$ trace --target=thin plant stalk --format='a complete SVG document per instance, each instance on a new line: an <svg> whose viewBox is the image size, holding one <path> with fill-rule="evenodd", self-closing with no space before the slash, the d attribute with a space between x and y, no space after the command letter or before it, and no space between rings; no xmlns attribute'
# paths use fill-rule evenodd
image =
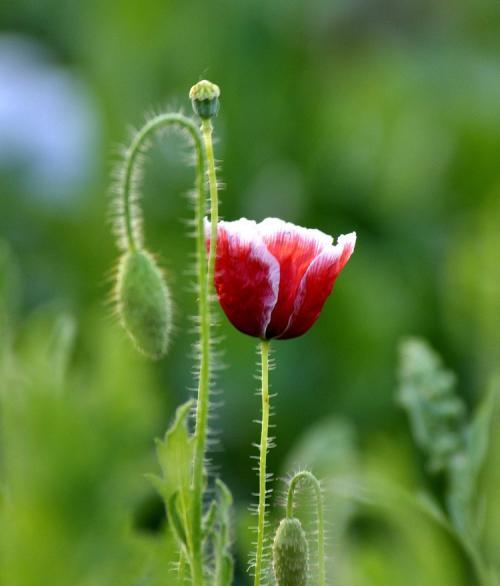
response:
<svg viewBox="0 0 500 586"><path fill-rule="evenodd" d="M325 586L326 581L325 570L325 558L324 535L324 519L323 502L320 483L316 477L310 471L301 471L293 476L289 484L287 499L287 507L286 514L288 518L293 517L293 499L295 491L299 483L303 481L308 482L315 492L317 515L318 541L318 557L319 569L318 582L319 586Z"/></svg>
<svg viewBox="0 0 500 586"><path fill-rule="evenodd" d="M175 113L160 114L148 121L134 137L132 142L125 154L123 169L123 175L120 185L120 193L122 200L122 208L123 214L122 223L127 250L134 251L141 247L143 238L141 225L134 210L133 189L137 169L144 146L151 135L160 129L170 126L176 126L188 132L193 141L196 158L196 176L197 210L202 207L202 218L205 210L205 185L204 181L205 165L205 156L201 134L195 123L184 115ZM202 232L201 238L205 237ZM203 261L200 257L199 262Z"/></svg>
<svg viewBox="0 0 500 586"><path fill-rule="evenodd" d="M130 252L141 248L143 238L140 221L134 209L134 201L132 195L137 166L140 162L140 155L149 137L159 129L169 126L177 126L189 133L193 141L196 157L196 188L197 198L195 210L197 266L197 277L199 294L198 309L200 328L200 370L195 431L195 464L193 472L193 510L190 528L186 527L188 545L190 550L189 561L193 586L203 586L202 525L204 458L206 442L210 372L210 315L208 285L213 279L213 260L211 274L207 266L207 257L205 245L204 222L206 201L205 178L206 152L210 152L213 167L213 149L205 149L204 140L199 129L192 120L180 114L162 114L149 121L135 136L125 155L124 170L121 186L123 218L123 232L126 247ZM212 202L211 209L217 209L217 194L215 189L215 202ZM215 170L208 177L215 176Z"/></svg>
<svg viewBox="0 0 500 586"><path fill-rule="evenodd" d="M193 538L193 562L195 566L193 577L193 582L196 586L203 583L202 519L206 443L209 401L210 371L210 345L211 335L210 288L214 279L217 234L218 212L218 197L214 155L212 139L212 121L203 119L202 124L202 133L206 159L210 198L211 233L208 266L206 261L204 223L204 201L202 206L198 206L196 221L197 228L198 278L200 292L199 299L200 333L200 367L194 441L195 448L193 470L193 501L192 516Z"/></svg>
<svg viewBox="0 0 500 586"><path fill-rule="evenodd" d="M261 389L262 409L261 432L259 463L259 495L258 514L257 535L254 586L260 586L262 570L265 526L266 490L266 465L268 446L268 434L270 407L269 386L269 346L270 344L268 340L262 340L260 344L261 362Z"/></svg>

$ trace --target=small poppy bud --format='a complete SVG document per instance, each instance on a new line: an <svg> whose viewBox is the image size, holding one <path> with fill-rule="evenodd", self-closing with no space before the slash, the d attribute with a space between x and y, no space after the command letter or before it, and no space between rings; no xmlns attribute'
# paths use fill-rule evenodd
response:
<svg viewBox="0 0 500 586"><path fill-rule="evenodd" d="M202 119L209 119L217 115L219 108L219 102L220 90L218 86L206 80L202 80L193 86L190 91L189 96L192 102L192 106L195 113Z"/></svg>
<svg viewBox="0 0 500 586"><path fill-rule="evenodd" d="M280 586L306 586L308 574L308 545L305 533L298 518L288 517L281 521L276 533L273 546L273 567L277 585Z"/></svg>
<svg viewBox="0 0 500 586"><path fill-rule="evenodd" d="M141 352L151 358L160 358L167 352L171 328L171 303L170 294L162 274L153 258L146 250L135 250L126 253L121 259L119 267L116 294L119 315L123 326Z"/></svg>

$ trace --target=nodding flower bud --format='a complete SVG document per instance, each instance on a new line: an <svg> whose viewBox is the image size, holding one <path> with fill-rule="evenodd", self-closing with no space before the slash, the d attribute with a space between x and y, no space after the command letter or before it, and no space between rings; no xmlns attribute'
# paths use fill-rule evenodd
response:
<svg viewBox="0 0 500 586"><path fill-rule="evenodd" d="M308 545L305 533L299 520L293 517L287 517L281 521L276 533L273 545L273 567L277 586L306 586L308 575Z"/></svg>
<svg viewBox="0 0 500 586"><path fill-rule="evenodd" d="M171 329L171 303L170 294L162 274L151 255L143 250L136 250L125 253L119 264L116 294L119 315L123 326L132 339L139 350L150 358L156 359L161 357L167 352Z"/></svg>
<svg viewBox="0 0 500 586"><path fill-rule="evenodd" d="M219 102L220 90L218 86L206 80L202 80L193 86L190 91L189 96L192 102L192 106L195 113L202 119L209 119L217 115L219 108Z"/></svg>

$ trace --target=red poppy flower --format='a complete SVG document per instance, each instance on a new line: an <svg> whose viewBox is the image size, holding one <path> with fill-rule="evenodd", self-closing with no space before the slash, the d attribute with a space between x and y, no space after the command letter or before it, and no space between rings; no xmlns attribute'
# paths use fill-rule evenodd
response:
<svg viewBox="0 0 500 586"><path fill-rule="evenodd" d="M278 338L285 339L302 335L312 326L318 317L333 287L335 280L353 252L356 239L356 233L340 236L335 246L331 237L315 229L308 229L274 218L268 218L258 224L245 218L231 222L219 221L215 274L215 286L220 304L227 317L236 328L246 334L264 339ZM209 234L209 225L207 221L207 234Z"/></svg>

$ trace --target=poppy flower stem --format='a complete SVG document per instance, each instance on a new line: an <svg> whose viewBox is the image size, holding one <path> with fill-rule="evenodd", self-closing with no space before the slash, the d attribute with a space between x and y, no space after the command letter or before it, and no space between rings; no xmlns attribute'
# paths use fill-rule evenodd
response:
<svg viewBox="0 0 500 586"><path fill-rule="evenodd" d="M210 246L208 264L208 282L211 287L214 280L214 275L216 255L217 228L218 224L218 194L214 153L213 149L212 134L213 128L210 119L202 119L202 132L206 153L208 181L209 185L211 226L210 241Z"/></svg>
<svg viewBox="0 0 500 586"><path fill-rule="evenodd" d="M319 581L319 586L325 586L325 562L324 539L324 520L323 501L320 482L310 471L301 471L293 476L289 484L287 499L287 507L286 512L287 518L293 518L293 500L296 488L302 482L309 484L313 489L315 494L317 511L318 545Z"/></svg>
<svg viewBox="0 0 500 586"><path fill-rule="evenodd" d="M205 202L198 208L196 220L197 228L197 245L199 262L198 267L198 278L200 290L199 301L200 331L200 367L194 438L193 495L192 519L193 539L193 585L203 584L202 518L203 508L203 493L205 478L205 458L211 370L210 365L211 323L210 300L210 289L214 280L215 257L217 236L218 210L218 199L216 175L212 138L212 125L210 119L202 119L201 127L206 160L210 199L211 234L208 264L206 262L204 224Z"/></svg>
<svg viewBox="0 0 500 586"><path fill-rule="evenodd" d="M269 385L269 348L270 342L267 340L262 340L260 344L261 362L261 390L262 408L261 431L259 462L259 494L258 517L254 586L260 586L261 581L264 539L265 528L266 488L267 473L266 472L266 464L268 448L268 433L270 408Z"/></svg>

